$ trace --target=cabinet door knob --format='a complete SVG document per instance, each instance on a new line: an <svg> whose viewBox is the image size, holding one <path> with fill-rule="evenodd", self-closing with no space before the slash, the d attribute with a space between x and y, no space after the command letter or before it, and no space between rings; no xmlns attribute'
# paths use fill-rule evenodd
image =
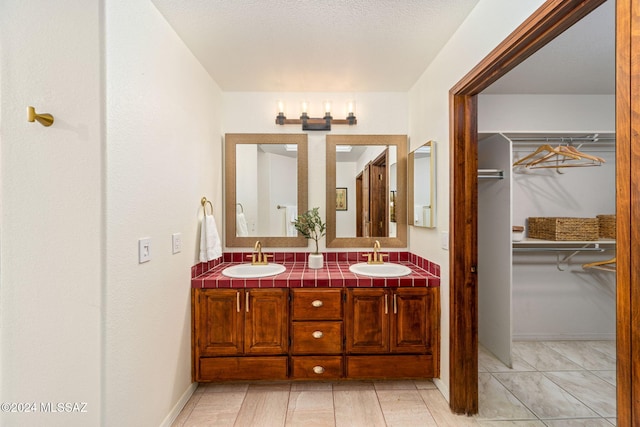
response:
<svg viewBox="0 0 640 427"><path fill-rule="evenodd" d="M312 335L315 339L319 339L323 337L323 332L318 330L312 333Z"/></svg>
<svg viewBox="0 0 640 427"><path fill-rule="evenodd" d="M325 368L321 366L318 365L313 367L313 372L316 374L323 374L325 372Z"/></svg>
<svg viewBox="0 0 640 427"><path fill-rule="evenodd" d="M318 308L323 306L323 301L319 300L314 300L311 304L313 305L311 306Z"/></svg>

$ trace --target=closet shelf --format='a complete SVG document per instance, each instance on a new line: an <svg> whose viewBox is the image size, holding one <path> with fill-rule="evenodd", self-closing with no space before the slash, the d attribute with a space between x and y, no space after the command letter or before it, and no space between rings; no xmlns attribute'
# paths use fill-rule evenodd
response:
<svg viewBox="0 0 640 427"><path fill-rule="evenodd" d="M579 240L581 241L558 241L526 238L518 242L512 242L512 244L514 251L522 249L533 249L541 251L555 251L564 249L568 250L575 249L581 249L583 250L588 248L597 249L601 248L601 245L609 246L617 244L615 239L601 239L593 241Z"/></svg>
<svg viewBox="0 0 640 427"><path fill-rule="evenodd" d="M512 242L512 248L513 252L556 252L556 265L559 271L565 271L561 266L562 263L568 263L573 257L582 252L603 252L609 250L615 249L616 240L612 239L602 239L595 241L553 241L537 239L525 239L519 242ZM561 258L561 253L570 253Z"/></svg>

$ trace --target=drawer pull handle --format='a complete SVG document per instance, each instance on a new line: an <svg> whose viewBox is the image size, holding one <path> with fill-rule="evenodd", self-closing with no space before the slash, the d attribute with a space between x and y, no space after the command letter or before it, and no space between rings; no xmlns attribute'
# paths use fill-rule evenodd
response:
<svg viewBox="0 0 640 427"><path fill-rule="evenodd" d="M318 308L322 307L323 305L323 301L319 300L315 300L311 303L313 307Z"/></svg>
<svg viewBox="0 0 640 427"><path fill-rule="evenodd" d="M313 372L316 374L323 374L325 372L325 368L321 366L318 365L313 367Z"/></svg>
<svg viewBox="0 0 640 427"><path fill-rule="evenodd" d="M312 335L315 339L319 339L323 337L323 332L318 330L317 330L313 332Z"/></svg>

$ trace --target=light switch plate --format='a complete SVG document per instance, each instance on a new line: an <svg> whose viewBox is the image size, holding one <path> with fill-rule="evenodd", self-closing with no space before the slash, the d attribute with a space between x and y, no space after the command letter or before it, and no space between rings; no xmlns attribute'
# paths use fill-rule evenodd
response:
<svg viewBox="0 0 640 427"><path fill-rule="evenodd" d="M182 244L182 238L181 233L173 233L172 236L172 253L175 254L181 252Z"/></svg>
<svg viewBox="0 0 640 427"><path fill-rule="evenodd" d="M138 240L139 258L139 263L143 263L147 262L151 260L151 249L150 251L151 238L142 238Z"/></svg>
<svg viewBox="0 0 640 427"><path fill-rule="evenodd" d="M447 231L442 231L441 234L441 246L443 250L449 250L449 232Z"/></svg>

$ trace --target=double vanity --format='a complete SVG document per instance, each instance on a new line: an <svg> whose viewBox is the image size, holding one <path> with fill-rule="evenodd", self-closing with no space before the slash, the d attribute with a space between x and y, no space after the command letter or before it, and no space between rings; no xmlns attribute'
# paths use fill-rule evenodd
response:
<svg viewBox="0 0 640 427"><path fill-rule="evenodd" d="M325 257L323 269L309 269L307 262L309 241L291 226L297 215L308 210L309 181L319 179L308 175L308 134L225 134L225 246L241 251L253 247L257 252L228 252L220 259L196 266L192 273L192 331L193 379L198 382L239 380L431 378L439 376L440 315L439 266L403 250L407 247L408 226L434 227L434 145L429 143L407 156L408 140L406 135L326 135L324 139L326 167L326 204L322 215L326 217ZM265 258L260 252L263 244L265 248L305 248L298 252L275 252ZM395 249L387 254L379 252L381 246ZM356 248L372 248L373 252L358 252Z"/></svg>
<svg viewBox="0 0 640 427"><path fill-rule="evenodd" d="M223 262L192 279L193 329L193 378L197 382L250 380L315 379L319 380L405 378L431 378L439 376L439 280L437 266L405 252L392 252L388 261L379 265L362 263L363 253L355 252L325 253L327 259L322 269L309 269L306 265L306 253L275 253L275 260L264 266L254 266L244 261L246 254L238 253L226 254ZM277 268L285 271L267 274L266 268ZM353 268L365 268L354 274Z"/></svg>

